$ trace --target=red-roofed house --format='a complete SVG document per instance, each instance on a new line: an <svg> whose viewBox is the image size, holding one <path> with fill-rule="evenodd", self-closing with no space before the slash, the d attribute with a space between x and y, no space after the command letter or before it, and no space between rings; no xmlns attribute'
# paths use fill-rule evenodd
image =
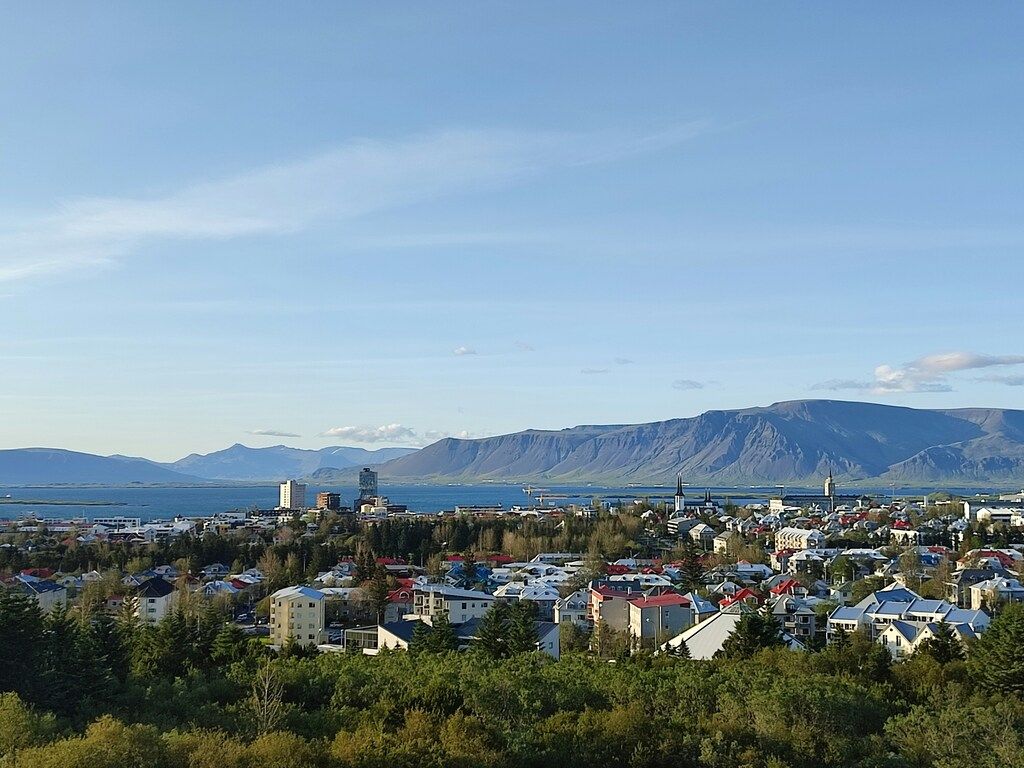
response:
<svg viewBox="0 0 1024 768"><path fill-rule="evenodd" d="M656 647L690 626L694 622L689 599L676 593L667 593L657 596L632 598L628 601L629 609L629 631L632 639L642 647Z"/></svg>
<svg viewBox="0 0 1024 768"><path fill-rule="evenodd" d="M385 607L382 624L401 620L406 614L410 614L414 612L414 600L412 587L407 586L402 586L388 593L388 603Z"/></svg>
<svg viewBox="0 0 1024 768"><path fill-rule="evenodd" d="M773 595L786 595L800 597L805 597L807 594L807 589L802 583L794 579L787 579L773 586L770 591Z"/></svg>
<svg viewBox="0 0 1024 768"><path fill-rule="evenodd" d="M754 605L759 605L761 601L761 597L755 592L748 588L743 588L732 596L724 599L719 603L720 610L737 603L744 603Z"/></svg>
<svg viewBox="0 0 1024 768"><path fill-rule="evenodd" d="M632 569L625 565L607 564L602 568L607 575L624 575L632 572Z"/></svg>

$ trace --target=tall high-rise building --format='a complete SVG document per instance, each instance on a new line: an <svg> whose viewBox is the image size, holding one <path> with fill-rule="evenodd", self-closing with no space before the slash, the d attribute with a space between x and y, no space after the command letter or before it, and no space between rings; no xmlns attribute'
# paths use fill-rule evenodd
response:
<svg viewBox="0 0 1024 768"><path fill-rule="evenodd" d="M359 496L360 500L369 499L378 496L378 473L368 468L363 468L359 474Z"/></svg>
<svg viewBox="0 0 1024 768"><path fill-rule="evenodd" d="M295 510L304 509L306 505L305 501L307 486L294 480L289 480L280 484L279 489L279 507L286 509L293 509Z"/></svg>

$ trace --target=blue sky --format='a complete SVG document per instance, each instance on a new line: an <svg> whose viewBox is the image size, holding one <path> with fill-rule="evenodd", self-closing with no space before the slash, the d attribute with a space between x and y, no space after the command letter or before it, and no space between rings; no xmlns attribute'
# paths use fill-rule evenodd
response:
<svg viewBox="0 0 1024 768"><path fill-rule="evenodd" d="M1020 314L1024 90L1021 5L641 3L225 3L16 4L8 7L0 34L0 447L41 445L169 459L231 445L419 445L445 434L483 436L526 428L649 421L804 397L859 399L926 407L1024 406L1024 344Z"/></svg>

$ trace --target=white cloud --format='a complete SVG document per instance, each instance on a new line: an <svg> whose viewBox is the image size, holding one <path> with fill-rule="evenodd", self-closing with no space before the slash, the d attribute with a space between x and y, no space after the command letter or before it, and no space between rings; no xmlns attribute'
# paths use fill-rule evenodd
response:
<svg viewBox="0 0 1024 768"><path fill-rule="evenodd" d="M706 386L703 382L687 379L679 379L672 382L672 388L679 390L689 390L702 389Z"/></svg>
<svg viewBox="0 0 1024 768"><path fill-rule="evenodd" d="M981 377L979 381L993 382L1015 387L1020 386L1024 386L1024 375L989 375L991 376Z"/></svg>
<svg viewBox="0 0 1024 768"><path fill-rule="evenodd" d="M609 373L608 369L602 368L585 368L581 370L581 374L588 375L600 375Z"/></svg>
<svg viewBox="0 0 1024 768"><path fill-rule="evenodd" d="M476 355L477 353L475 349L467 346L459 346L453 350L453 355L459 356Z"/></svg>
<svg viewBox="0 0 1024 768"><path fill-rule="evenodd" d="M149 197L84 198L67 201L49 213L0 221L0 281L13 281L90 266L103 265L126 257L147 243L158 239L213 240L300 231L321 221L345 221L420 201L514 182L549 169L608 161L637 153L657 151L710 130L706 123L688 123L656 135L630 135L451 130L394 141L354 140L304 159L266 166L225 178L197 183L175 191Z"/></svg>
<svg viewBox="0 0 1024 768"><path fill-rule="evenodd" d="M256 436L264 436L283 437L298 438L302 436L300 434L284 431L272 429L257 429L255 430L250 430L246 433Z"/></svg>
<svg viewBox="0 0 1024 768"><path fill-rule="evenodd" d="M875 394L904 393L951 392L953 387L949 380L949 375L956 372L1002 366L1024 365L1024 355L990 355L960 351L927 355L898 366L883 364L874 369L874 378L868 381L835 379L813 385L812 390L850 390L869 391ZM1012 379L1017 377L993 377L989 380Z"/></svg>
<svg viewBox="0 0 1024 768"><path fill-rule="evenodd" d="M396 423L377 427L367 427L351 426L335 427L322 432L321 436L326 437L339 438L361 443L398 442L416 442L417 436L413 429Z"/></svg>
<svg viewBox="0 0 1024 768"><path fill-rule="evenodd" d="M421 433L409 427L395 423L376 427L345 426L328 429L319 435L323 437L335 438L357 443L398 443L419 446L434 442L440 439L451 437L468 439L475 436L467 430L454 432L435 430L426 430Z"/></svg>

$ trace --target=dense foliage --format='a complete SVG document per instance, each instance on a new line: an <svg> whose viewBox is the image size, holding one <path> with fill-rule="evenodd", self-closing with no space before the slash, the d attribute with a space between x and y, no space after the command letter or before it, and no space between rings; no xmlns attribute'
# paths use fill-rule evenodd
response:
<svg viewBox="0 0 1024 768"><path fill-rule="evenodd" d="M999 660L1024 627L1024 609L1006 609L993 624L990 642L976 644L965 663L939 641L908 661L894 666L883 648L854 633L818 653L796 653L777 648L756 649L760 626L752 622L743 651L709 663L643 653L611 662L575 653L556 660L497 643L462 653L451 651L443 629L411 652L385 652L378 656L300 653L287 649L278 657L240 635L207 606L187 606L157 627L139 627L127 618L40 616L33 603L9 594L0 601L0 688L0 764L22 768L242 767L561 766L567 768L604 765L805 768L824 766L1019 766L1024 755L1024 707L1019 664L993 680L972 672ZM519 619L513 614L496 616L506 634Z"/></svg>

